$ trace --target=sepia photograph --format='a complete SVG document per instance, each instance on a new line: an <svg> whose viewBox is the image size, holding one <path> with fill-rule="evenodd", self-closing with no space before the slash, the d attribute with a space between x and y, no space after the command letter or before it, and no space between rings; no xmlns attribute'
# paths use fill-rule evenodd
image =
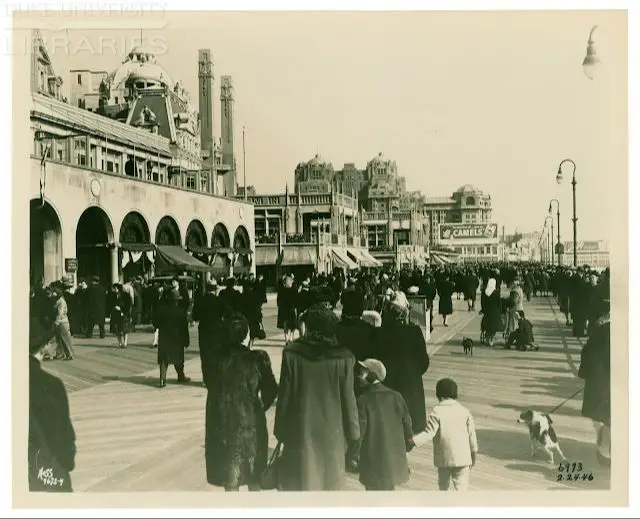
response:
<svg viewBox="0 0 640 519"><path fill-rule="evenodd" d="M15 9L12 21L13 98L12 377L13 507L22 508L215 508L365 506L629 506L628 20L626 10L453 10L289 11L174 11L154 2L118 8Z"/></svg>

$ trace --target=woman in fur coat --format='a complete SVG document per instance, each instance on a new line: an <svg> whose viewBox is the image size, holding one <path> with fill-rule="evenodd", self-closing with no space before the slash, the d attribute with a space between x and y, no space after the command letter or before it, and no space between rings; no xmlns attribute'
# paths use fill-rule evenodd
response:
<svg viewBox="0 0 640 519"><path fill-rule="evenodd" d="M250 336L248 320L241 314L235 313L225 324L225 339L219 356L211 361L211 374L206 403L205 453L207 483L222 487L227 491L238 491L240 486L247 485L250 491L260 491L260 477L266 468L268 453L268 432L265 412L273 403L277 394L277 385L268 354L261 350L251 350L247 347Z"/></svg>

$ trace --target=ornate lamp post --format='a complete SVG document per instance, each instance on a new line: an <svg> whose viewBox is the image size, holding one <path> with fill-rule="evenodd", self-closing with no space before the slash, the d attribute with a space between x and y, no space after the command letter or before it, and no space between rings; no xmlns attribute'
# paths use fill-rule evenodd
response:
<svg viewBox="0 0 640 519"><path fill-rule="evenodd" d="M568 162L573 166L572 178L573 208L573 216L572 220L573 224L573 266L577 268L577 220L578 220L576 212L576 175L575 177L576 169L576 165L574 161L567 158L562 161L559 165L558 172L556 178L557 183L561 185L563 178L562 165Z"/></svg>
<svg viewBox="0 0 640 519"><path fill-rule="evenodd" d="M583 61L583 69L586 76L591 80L595 78L600 68L601 62L597 56L593 38L593 34L598 26L596 25L590 31L586 55Z"/></svg>
<svg viewBox="0 0 640 519"><path fill-rule="evenodd" d="M557 264L561 266L561 254L563 253L561 244L560 225L560 220L559 201L556 199L552 199L549 204L549 208L548 211L550 216L552 214L552 210L553 202L555 202L557 207L557 213L556 211L557 219L557 241L556 245L557 251L556 250L557 256Z"/></svg>
<svg viewBox="0 0 640 519"><path fill-rule="evenodd" d="M548 220L551 224L550 231L547 235L548 264L553 264L553 217L548 215L545 219L545 227L546 229Z"/></svg>

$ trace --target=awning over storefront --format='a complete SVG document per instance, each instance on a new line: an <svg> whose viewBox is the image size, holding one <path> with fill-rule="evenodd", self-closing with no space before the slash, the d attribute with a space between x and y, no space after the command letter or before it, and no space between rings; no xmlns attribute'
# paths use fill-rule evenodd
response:
<svg viewBox="0 0 640 519"><path fill-rule="evenodd" d="M255 261L256 266L276 266L278 258L278 249L277 245L272 245L268 246L256 246Z"/></svg>
<svg viewBox="0 0 640 519"><path fill-rule="evenodd" d="M156 248L156 246L150 243L120 243L119 248L124 251L137 252L141 252L154 251Z"/></svg>
<svg viewBox="0 0 640 519"><path fill-rule="evenodd" d="M456 263L456 258L449 255L444 254L437 252L431 251L430 256L430 260L432 264L442 265Z"/></svg>
<svg viewBox="0 0 640 519"><path fill-rule="evenodd" d="M188 245L187 247L187 251L192 252L196 254L200 254L209 255L216 253L216 249L212 247L207 247L195 245Z"/></svg>
<svg viewBox="0 0 640 519"><path fill-rule="evenodd" d="M350 259L346 251L336 248L332 249L333 256L333 260L337 267L346 268L350 270L357 269L358 265Z"/></svg>
<svg viewBox="0 0 640 519"><path fill-rule="evenodd" d="M283 248L281 265L286 266L306 265L315 266L317 259L317 254L314 247L306 246L288 246Z"/></svg>
<svg viewBox="0 0 640 519"><path fill-rule="evenodd" d="M378 260L371 255L368 250L364 249L360 249L361 255L366 258L371 264L370 266L375 267L382 267L383 263Z"/></svg>
<svg viewBox="0 0 640 519"><path fill-rule="evenodd" d="M369 255L366 249L354 249L348 248L347 251L350 257L362 267L379 267L383 265L375 259Z"/></svg>
<svg viewBox="0 0 640 519"><path fill-rule="evenodd" d="M185 251L182 247L171 245L157 245L156 265L157 271L166 271L181 272L185 271L194 272L208 272L212 270L210 266L198 260Z"/></svg>

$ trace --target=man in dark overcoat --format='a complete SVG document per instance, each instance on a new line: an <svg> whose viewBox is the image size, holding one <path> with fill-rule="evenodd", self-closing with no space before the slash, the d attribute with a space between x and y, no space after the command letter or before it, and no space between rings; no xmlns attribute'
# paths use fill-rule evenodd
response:
<svg viewBox="0 0 640 519"><path fill-rule="evenodd" d="M51 491L72 491L70 481L59 482L60 478L70 478L70 472L74 470L76 450L74 429L71 420L67 392L61 380L42 369L41 363L50 335L34 315L30 319L29 348L30 352L29 365L29 432L28 436L29 474L30 485L38 476L37 471L41 468L53 469L53 467L38 467L39 462L37 452L49 451L50 456L56 460L61 470L53 475L56 481L48 481L52 478L39 479L38 485L50 486Z"/></svg>
<svg viewBox="0 0 640 519"><path fill-rule="evenodd" d="M193 317L194 321L198 322L199 342L199 352L201 360L201 366L203 377L203 381L208 388L210 379L209 367L214 363L213 359L221 349L223 313L221 301L216 294L217 286L215 279L207 282L205 294L196 299L194 304Z"/></svg>
<svg viewBox="0 0 640 519"><path fill-rule="evenodd" d="M165 387L167 371L169 364L173 364L177 373L179 382L184 383L189 382L190 378L185 376L184 369L185 356L184 351L189 345L189 336L187 312L180 304L180 293L173 289L168 296L165 303L158 310L157 321L153 324L159 330L158 343L158 363L160 367L160 388Z"/></svg>
<svg viewBox="0 0 640 519"><path fill-rule="evenodd" d="M315 305L307 311L306 323L307 331L306 335L291 342L284 348L273 435L284 445L278 475L282 489L292 491L309 491L340 490L344 479L347 448L360 437L358 413L354 390L354 373L355 359L350 351L340 346L335 336L338 317L323 305Z"/></svg>
<svg viewBox="0 0 640 519"><path fill-rule="evenodd" d="M91 338L93 334L93 329L97 324L99 328L100 338L105 338L105 332L106 300L106 294L105 290L100 283L100 278L97 276L93 276L91 284L86 290L84 296L84 300L87 306L86 323L86 329L87 337Z"/></svg>

